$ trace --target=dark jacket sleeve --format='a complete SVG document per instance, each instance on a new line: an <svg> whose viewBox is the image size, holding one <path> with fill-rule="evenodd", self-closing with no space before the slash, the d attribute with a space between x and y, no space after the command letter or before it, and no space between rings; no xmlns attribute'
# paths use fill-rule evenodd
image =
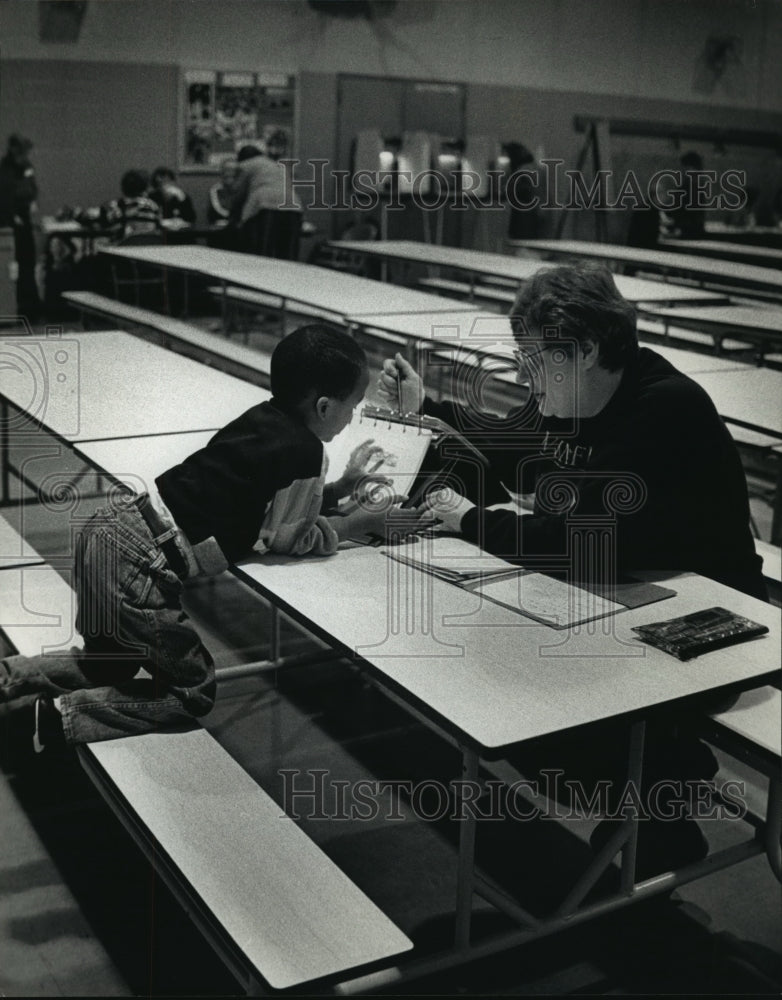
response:
<svg viewBox="0 0 782 1000"><path fill-rule="evenodd" d="M503 417L488 413L477 414L467 407L451 402L436 403L426 397L423 408L424 413L442 420L462 435L484 455L487 462L479 489L456 489L475 503L485 506L507 502L510 494L530 493L534 488L536 462L541 436L518 422L517 417L523 416L522 410L513 410ZM457 453L459 448L448 443L441 450ZM465 449L461 452L470 463L469 452ZM467 476L464 486L473 485ZM466 470L463 462L460 469Z"/></svg>
<svg viewBox="0 0 782 1000"><path fill-rule="evenodd" d="M603 533L604 551L594 559L613 560L617 567L706 570L732 526L739 526L743 516L740 473L730 467L732 448L712 403L699 387L688 383L667 386L648 408L640 407L634 416L607 429L587 469L552 469L538 478L534 514L518 517L511 512L474 509L466 514L461 525L465 536L498 554L545 563L546 556L559 563L573 559L571 532L587 532L591 525L613 535L610 543ZM736 483L735 496L728 497L731 481Z"/></svg>

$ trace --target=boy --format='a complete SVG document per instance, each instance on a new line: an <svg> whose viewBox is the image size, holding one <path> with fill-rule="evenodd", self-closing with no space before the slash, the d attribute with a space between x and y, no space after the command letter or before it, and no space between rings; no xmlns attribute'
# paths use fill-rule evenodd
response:
<svg viewBox="0 0 782 1000"><path fill-rule="evenodd" d="M118 229L118 239L134 235L160 232L161 213L159 206L148 196L149 180L147 173L141 170L131 169L123 174L120 185L123 196L102 205L100 213L101 223L104 227Z"/></svg>
<svg viewBox="0 0 782 1000"><path fill-rule="evenodd" d="M364 351L347 333L315 323L298 329L278 344L271 361L272 400L253 407L214 435L207 445L158 477L150 493L113 498L92 517L76 541L75 579L78 605L76 624L85 648L32 657L12 656L0 662L0 702L35 698L35 746L105 740L175 725L210 711L216 694L213 661L182 608L181 597L185 578L221 573L232 562L255 553L333 555L340 541L355 535L385 532L386 510L373 509L361 490L374 480L364 470L374 456L370 441L355 450L342 478L323 492L327 462L323 446L347 426L370 380ZM393 527L402 533L427 526L433 517L416 511L398 511ZM321 513L349 494L359 501L348 515L325 516Z"/></svg>

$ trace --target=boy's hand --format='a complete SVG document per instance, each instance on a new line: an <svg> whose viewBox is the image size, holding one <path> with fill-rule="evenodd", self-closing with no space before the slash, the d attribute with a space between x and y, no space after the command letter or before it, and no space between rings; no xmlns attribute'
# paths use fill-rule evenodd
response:
<svg viewBox="0 0 782 1000"><path fill-rule="evenodd" d="M370 535L393 538L404 537L430 529L436 525L436 518L430 511L422 507L416 508L403 508L398 505L405 497L394 496L389 504L389 499L377 503L359 507L349 514L332 521L340 539Z"/></svg>
<svg viewBox="0 0 782 1000"><path fill-rule="evenodd" d="M424 390L422 381L412 366L401 354L397 353L394 359L385 359L377 383L377 389L392 410L400 410L400 392L401 394L401 412L405 414L418 412L423 404Z"/></svg>
<svg viewBox="0 0 782 1000"><path fill-rule="evenodd" d="M339 497L351 496L358 501L371 492L373 487L379 485L391 485L391 481L385 476L373 474L391 457L381 447L374 444L374 439L368 439L356 448L351 454L344 472L335 485Z"/></svg>

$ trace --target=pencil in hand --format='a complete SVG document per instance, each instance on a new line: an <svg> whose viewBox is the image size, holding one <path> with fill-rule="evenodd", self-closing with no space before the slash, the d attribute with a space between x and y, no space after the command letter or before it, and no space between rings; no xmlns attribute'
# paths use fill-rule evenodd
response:
<svg viewBox="0 0 782 1000"><path fill-rule="evenodd" d="M399 414L403 415L402 386L402 378L401 371L397 365L397 397Z"/></svg>

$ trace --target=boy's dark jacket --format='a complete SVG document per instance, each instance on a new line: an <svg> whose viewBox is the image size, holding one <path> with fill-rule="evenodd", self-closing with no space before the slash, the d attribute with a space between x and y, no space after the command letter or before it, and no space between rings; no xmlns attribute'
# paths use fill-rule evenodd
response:
<svg viewBox="0 0 782 1000"><path fill-rule="evenodd" d="M156 479L158 492L192 546L213 537L230 563L255 552L268 551L323 554L336 550L337 536L320 513L323 502L324 452L322 441L273 399L255 406L217 432L204 447Z"/></svg>

